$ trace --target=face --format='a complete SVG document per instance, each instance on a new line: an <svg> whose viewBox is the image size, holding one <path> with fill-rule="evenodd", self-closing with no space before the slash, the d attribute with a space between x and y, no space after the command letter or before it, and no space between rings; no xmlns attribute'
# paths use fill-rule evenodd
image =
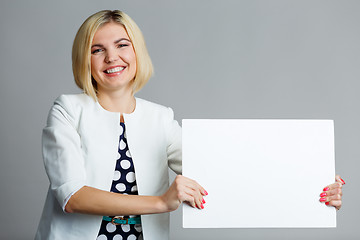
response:
<svg viewBox="0 0 360 240"><path fill-rule="evenodd" d="M136 71L136 56L130 39L125 29L121 24L110 22L98 29L94 36L91 49L91 72L93 77L97 83L98 92L124 90L131 90L132 80L134 79Z"/></svg>

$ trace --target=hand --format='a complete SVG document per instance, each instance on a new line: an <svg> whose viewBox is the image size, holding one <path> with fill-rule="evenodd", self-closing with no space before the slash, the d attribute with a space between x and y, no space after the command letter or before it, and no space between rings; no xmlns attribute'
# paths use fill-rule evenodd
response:
<svg viewBox="0 0 360 240"><path fill-rule="evenodd" d="M195 181L181 175L178 175L166 193L161 196L165 204L168 211L173 211L177 209L182 202L186 202L191 206L195 208L196 207L203 210L205 201L203 196L208 195L204 188Z"/></svg>
<svg viewBox="0 0 360 240"><path fill-rule="evenodd" d="M338 210L341 208L342 204L342 187L345 183L345 181L338 175L336 175L335 179L335 183L332 184L325 187L320 195L320 202L326 202L324 203L328 206L333 206Z"/></svg>

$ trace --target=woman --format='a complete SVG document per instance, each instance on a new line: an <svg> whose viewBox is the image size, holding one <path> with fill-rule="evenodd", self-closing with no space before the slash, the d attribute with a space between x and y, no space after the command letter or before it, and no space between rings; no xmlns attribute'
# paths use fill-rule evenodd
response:
<svg viewBox="0 0 360 240"><path fill-rule="evenodd" d="M35 239L138 239L155 240L168 239L169 212L175 210L184 201L193 207L204 209L204 197L208 193L195 181L178 175L170 187L168 181L168 166L177 173L181 173L181 129L175 120L171 109L134 97L134 93L141 89L152 75L152 66L141 32L137 26L125 13L118 11L101 11L89 17L81 26L74 40L72 57L74 78L78 86L83 90L84 94L59 96L50 111L47 124L43 131L43 154L46 171L51 182L42 216ZM329 205L341 208L341 181L339 177L336 183L328 186L320 196ZM114 216L127 216L125 220Z"/></svg>

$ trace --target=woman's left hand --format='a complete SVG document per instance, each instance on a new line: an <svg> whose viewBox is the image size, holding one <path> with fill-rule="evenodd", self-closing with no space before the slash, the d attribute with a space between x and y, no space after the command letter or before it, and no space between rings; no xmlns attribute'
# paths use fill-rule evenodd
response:
<svg viewBox="0 0 360 240"><path fill-rule="evenodd" d="M320 202L324 202L327 206L333 206L338 210L341 208L342 204L342 187L345 183L345 181L338 175L336 175L335 179L335 183L332 184L325 187L320 195L320 199L319 200Z"/></svg>

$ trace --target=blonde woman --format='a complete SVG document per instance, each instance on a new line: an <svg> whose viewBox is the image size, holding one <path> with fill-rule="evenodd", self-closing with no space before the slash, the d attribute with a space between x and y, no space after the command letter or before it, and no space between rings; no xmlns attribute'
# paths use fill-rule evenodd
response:
<svg viewBox="0 0 360 240"><path fill-rule="evenodd" d="M47 124L43 131L43 156L46 170L50 181L50 185L43 212L35 239L85 239L126 239L165 240L169 238L169 212L177 209L183 201L195 208L203 209L205 202L204 197L207 193L204 188L193 180L178 175L169 188L168 166L179 175L181 171L181 128L174 119L173 111L169 108L134 97L134 94L144 86L152 74L152 64L141 32L133 20L122 11L101 11L89 17L81 26L75 38L72 51L73 71L76 84L83 90L84 94L72 95L62 95L55 102L49 113ZM335 183L327 186L319 199L330 206L341 207L341 188L344 183L338 175Z"/></svg>
<svg viewBox="0 0 360 240"><path fill-rule="evenodd" d="M48 116L47 125L43 131L43 154L46 170L50 180L50 186L36 239L138 239L155 240L168 239L169 229L169 212L175 210L184 201L192 206L200 209L204 208L206 191L194 181L179 175L169 188L168 166L178 174L181 174L181 128L175 120L172 109L134 97L134 93L143 87L152 74L152 66L141 31L128 15L119 11L100 11L87 19L80 28L74 40L72 56L74 77L77 84L85 93L76 95L62 95L55 102Z"/></svg>

